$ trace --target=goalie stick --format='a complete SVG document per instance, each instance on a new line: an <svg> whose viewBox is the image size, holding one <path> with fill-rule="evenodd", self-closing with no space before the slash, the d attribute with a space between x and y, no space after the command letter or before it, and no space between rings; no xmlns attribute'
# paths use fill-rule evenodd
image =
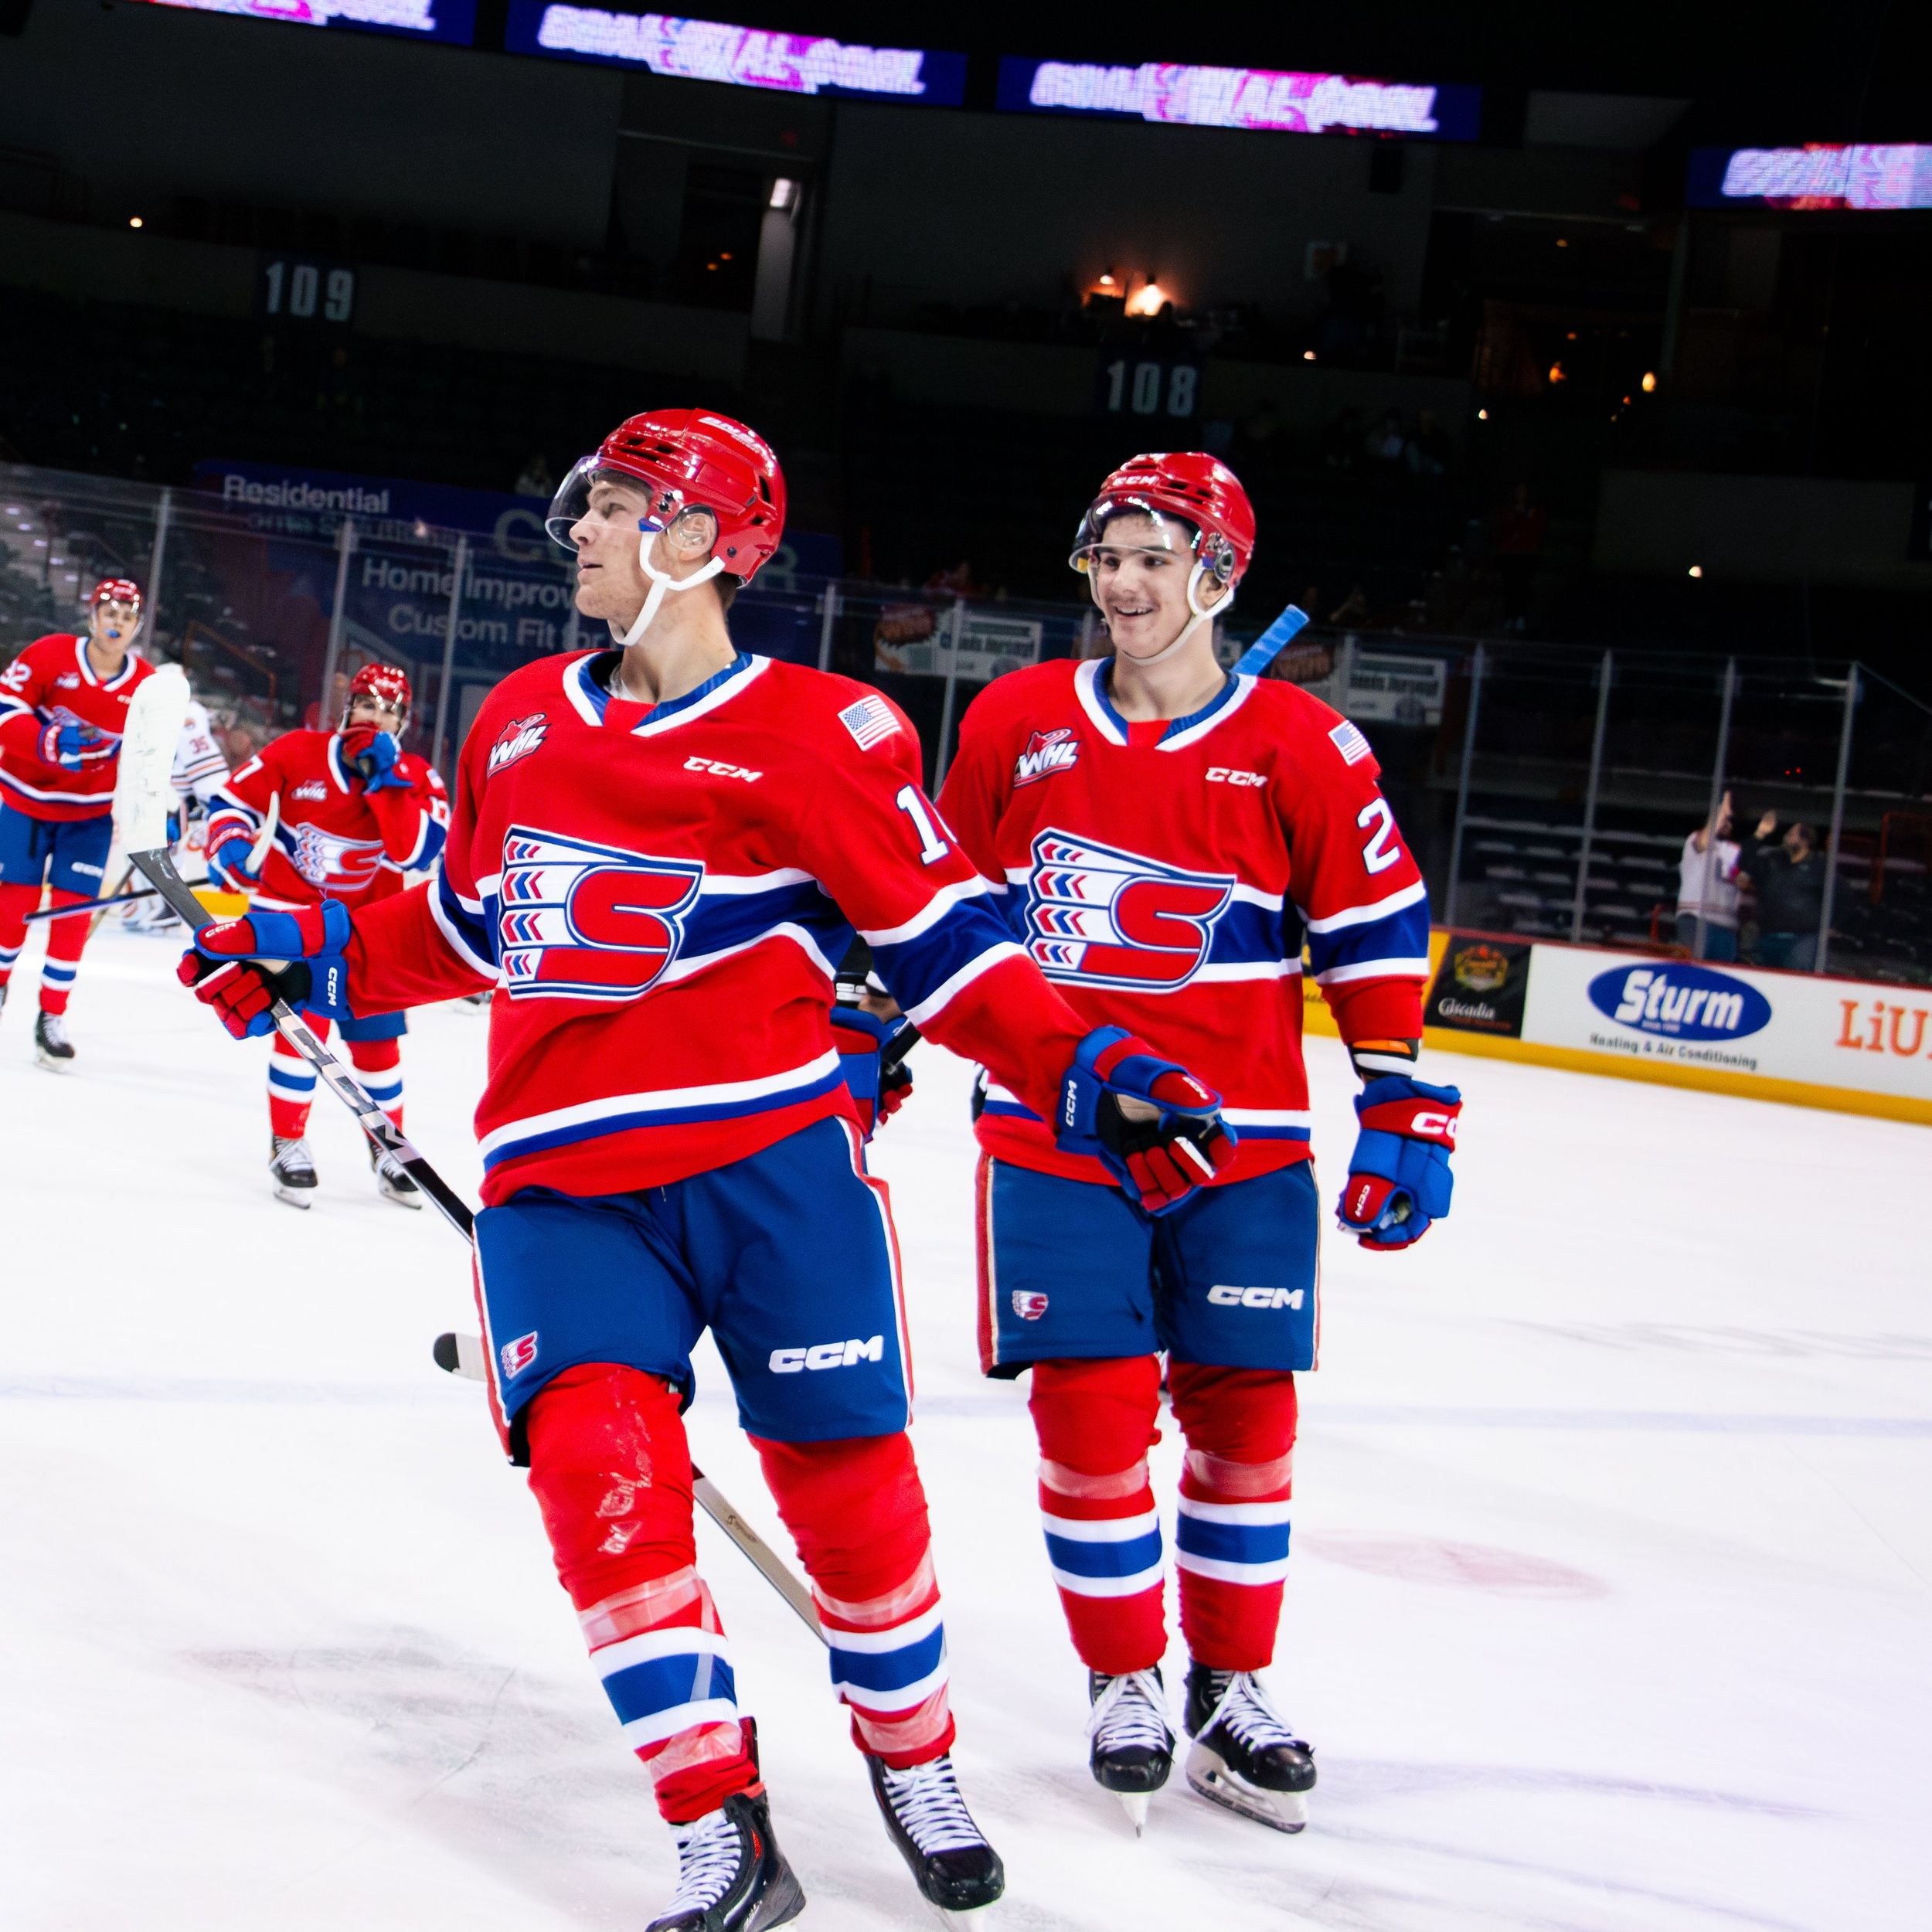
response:
<svg viewBox="0 0 1932 1932"><path fill-rule="evenodd" d="M174 751L189 699L186 678L178 665L164 665L138 688L128 705L113 814L129 863L141 872L192 934L212 921L173 865L166 824ZM383 1157L407 1173L457 1232L474 1247L473 1213L286 1002L277 998L270 1008L278 1030L349 1110ZM808 1588L693 1464L694 1496L721 1529L823 1641ZM453 1338L444 1337L434 1346L438 1366L455 1369L460 1353ZM265 961L256 962L277 976L287 967ZM273 833L274 808L262 842ZM451 1342L451 1360L444 1361L444 1342Z"/></svg>

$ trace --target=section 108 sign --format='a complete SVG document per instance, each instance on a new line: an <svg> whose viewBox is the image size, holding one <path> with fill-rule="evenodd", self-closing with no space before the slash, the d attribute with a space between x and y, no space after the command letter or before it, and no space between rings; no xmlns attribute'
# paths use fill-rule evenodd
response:
<svg viewBox="0 0 1932 1932"><path fill-rule="evenodd" d="M1198 411L1202 370L1199 362L1189 359L1104 352L1100 366L1096 405L1100 414L1182 422L1193 420Z"/></svg>

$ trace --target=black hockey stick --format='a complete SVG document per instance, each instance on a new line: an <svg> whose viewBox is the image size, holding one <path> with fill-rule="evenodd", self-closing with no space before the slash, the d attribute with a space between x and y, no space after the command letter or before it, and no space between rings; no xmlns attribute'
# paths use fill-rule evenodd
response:
<svg viewBox="0 0 1932 1932"><path fill-rule="evenodd" d="M44 908L26 915L27 923L63 917L78 913L106 910L155 896L159 889L151 885L131 891L121 891L96 900L72 905ZM189 893L213 883L206 876L198 880L184 882ZM204 908L202 915L204 922L207 916Z"/></svg>
<svg viewBox="0 0 1932 1932"><path fill-rule="evenodd" d="M211 922L174 866L165 826L173 753L189 696L185 677L178 666L163 665L138 689L130 702L115 801L115 818L130 860L192 933ZM474 1216L468 1205L392 1123L374 1100L322 1045L293 1008L278 998L270 1007L278 1030L350 1111L383 1157L405 1172L468 1243L474 1245ZM694 1495L712 1517L822 1640L808 1590L694 1464ZM452 1337L439 1338L433 1352L439 1366L455 1369L460 1352ZM278 976L288 969L286 964L259 960L255 963Z"/></svg>

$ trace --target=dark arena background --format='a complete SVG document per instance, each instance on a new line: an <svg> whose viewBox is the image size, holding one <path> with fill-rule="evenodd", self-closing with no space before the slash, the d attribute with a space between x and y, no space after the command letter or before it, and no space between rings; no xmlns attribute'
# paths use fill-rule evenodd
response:
<svg viewBox="0 0 1932 1932"><path fill-rule="evenodd" d="M1932 1720L1932 1356L1920 1236L1932 1121L1932 17L1923 6L1794 5L919 8L716 0L719 21L645 14L631 0L0 0L0 686L103 578L143 595L139 648L183 668L231 767L287 732L336 723L356 674L400 666L414 694L402 744L454 786L471 725L507 675L607 638L545 536L553 490L614 425L645 409L707 407L769 440L790 488L784 541L730 607L731 636L754 655L840 673L910 719L936 795L969 706L1001 678L1111 648L1067 563L1099 480L1137 451L1205 451L1241 479L1258 535L1238 599L1213 628L1230 668L1290 604L1311 621L1269 666L1359 727L1428 890L1430 1061L1469 1100L1457 1220L1399 1265L1329 1236L1325 1362L1303 1418L1309 1498L1274 1679L1322 1766L1308 1831L1271 1834L1191 1799L1176 1780L1137 1839L1086 1777L1084 1679L1066 1646L1032 1516L1026 1386L976 1373L969 1075L936 1045L917 1062L923 1105L882 1138L920 1349L920 1428L951 1630L962 1775L1008 1866L1011 1932L1906 1932L1930 1923L1922 1741ZM434 1375L428 1338L477 1326L468 1274L434 1216L388 1216L325 1094L321 1211L298 1220L261 1182L259 1077L172 980L177 947L114 914L96 939L74 1004L73 1077L30 1062L39 940L0 1032L0 1808L21 1932L635 1927L662 1907L671 1844L586 1672L526 1498L493 1466L472 1390ZM764 1722L774 1818L823 1927L926 1923L842 1740L818 1647L707 1525L740 1687ZM413 1023L411 1128L473 1199L482 1011L452 1002ZM707 1466L790 1560L709 1355L691 1428ZM1344 1173L1352 1082L1311 971L1304 985L1324 1187ZM1737 876L1721 907L1691 874L1715 839Z"/></svg>

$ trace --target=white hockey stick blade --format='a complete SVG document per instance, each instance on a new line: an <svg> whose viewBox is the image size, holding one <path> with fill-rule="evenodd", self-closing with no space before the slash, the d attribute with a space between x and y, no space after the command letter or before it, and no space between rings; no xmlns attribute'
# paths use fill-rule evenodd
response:
<svg viewBox="0 0 1932 1932"><path fill-rule="evenodd" d="M130 700L119 760L113 811L116 830L124 852L148 852L168 846L167 819L175 799L172 777L175 753L190 699L188 679L179 665L163 665L138 686Z"/></svg>
<svg viewBox="0 0 1932 1932"><path fill-rule="evenodd" d="M258 877L265 858L274 842L279 821L281 802L280 791L271 794L270 802L260 832L251 848L249 863L251 873Z"/></svg>

